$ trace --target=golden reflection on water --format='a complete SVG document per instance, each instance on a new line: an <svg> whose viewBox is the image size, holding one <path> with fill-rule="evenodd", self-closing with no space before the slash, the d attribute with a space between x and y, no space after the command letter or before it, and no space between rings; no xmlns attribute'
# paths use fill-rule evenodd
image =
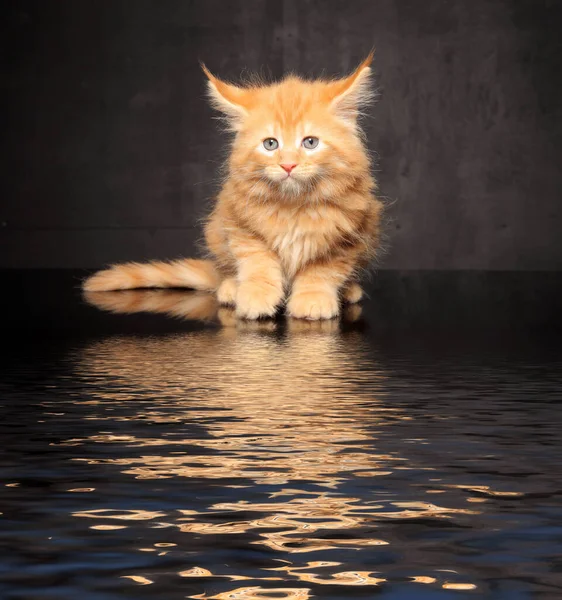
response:
<svg viewBox="0 0 562 600"><path fill-rule="evenodd" d="M210 596L205 594L190 596L190 598L210 600L268 600L274 598L280 599L305 600L312 597L309 589L299 588L269 588L266 590L260 587L244 587L230 591Z"/></svg>
<svg viewBox="0 0 562 600"><path fill-rule="evenodd" d="M142 576L132 575L126 575L121 577L128 579L129 579L141 585L148 585L153 583L153 581L147 578Z"/></svg>
<svg viewBox="0 0 562 600"><path fill-rule="evenodd" d="M192 318L219 321L224 327L151 338L114 337L91 344L77 358L76 373L91 388L88 419L100 422L100 432L88 437L66 439L68 447L96 443L119 446L119 457L78 459L94 465L106 464L117 465L123 473L137 479L152 480L182 478L222 482L222 487L240 490L236 501L211 503L198 511L188 507L173 515L150 511L94 509L75 512L76 517L112 521L125 521L150 520L157 527L174 527L189 536L246 534L254 532L252 544L294 559L286 564L263 569L263 578L219 574L194 564L178 573L182 577L285 582L286 588L239 587L217 595L196 595L191 598L245 599L313 597L310 587L294 587L294 583L346 586L378 586L386 580L383 574L367 570L353 571L334 561L300 561L297 556L322 550L376 548L389 545L378 525L386 521L424 518L450 519L457 514L477 514L475 510L447 508L426 502L402 502L386 498L382 504L375 492L360 498L341 491L346 481L371 482L375 491L378 479L411 467L404 456L377 450L377 437L390 421L411 418L398 408L385 404L385 371L375 363L359 332L342 333L338 321L320 322L287 321L282 331L275 322L239 322L228 309L219 309L211 295L162 290L91 294L86 299L100 308L120 313L159 312L185 319ZM150 436L124 432L119 435L104 430L104 421L170 424L167 436ZM199 426L185 438L173 435L175 425ZM425 584L437 582L436 578L415 574L410 581ZM353 321L359 317L359 307L350 307L343 317ZM143 448L143 455L124 456L123 448ZM145 586L151 580L137 574L128 578Z"/></svg>

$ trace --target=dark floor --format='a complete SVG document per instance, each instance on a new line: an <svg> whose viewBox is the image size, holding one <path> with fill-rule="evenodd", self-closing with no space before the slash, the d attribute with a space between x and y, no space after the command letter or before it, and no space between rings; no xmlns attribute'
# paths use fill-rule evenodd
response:
<svg viewBox="0 0 562 600"><path fill-rule="evenodd" d="M371 598L416 599L482 597L504 600L562 597L562 316L562 273L381 272L368 284L369 298L360 307L347 307L341 322L309 323L278 318L275 322L240 323L209 296L179 290L108 293L81 298L79 282L84 273L63 271L3 271L4 373L1 382L0 599L72 600L159 599Z"/></svg>

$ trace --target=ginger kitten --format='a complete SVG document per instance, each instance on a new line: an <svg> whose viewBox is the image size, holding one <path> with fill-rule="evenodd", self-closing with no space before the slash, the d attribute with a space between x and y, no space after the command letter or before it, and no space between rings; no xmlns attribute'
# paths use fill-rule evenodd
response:
<svg viewBox="0 0 562 600"><path fill-rule="evenodd" d="M272 316L286 300L286 312L292 317L310 319L330 319L339 315L340 301L358 302L362 294L358 281L360 270L368 264L378 246L382 205L374 194L376 184L370 173L370 163L358 123L359 112L372 98L370 81L372 54L351 75L343 79L307 81L292 74L273 84L254 83L241 87L219 80L203 66L213 106L224 114L230 129L235 134L228 163L228 173L205 228L205 239L212 258L208 260L183 259L170 262L132 263L115 265L88 278L82 285L87 292L162 287L183 287L216 292L219 303L234 306L238 317L248 319Z"/></svg>

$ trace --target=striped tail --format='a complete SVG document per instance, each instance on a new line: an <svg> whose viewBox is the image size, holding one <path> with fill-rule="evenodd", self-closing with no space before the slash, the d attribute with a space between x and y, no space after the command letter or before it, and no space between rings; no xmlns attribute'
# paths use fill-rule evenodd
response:
<svg viewBox="0 0 562 600"><path fill-rule="evenodd" d="M129 263L115 265L105 270L99 271L86 279L83 283L83 289L89 292L122 290L144 288L186 288L204 291L215 291L220 283L220 276L211 260L182 259L169 262Z"/></svg>

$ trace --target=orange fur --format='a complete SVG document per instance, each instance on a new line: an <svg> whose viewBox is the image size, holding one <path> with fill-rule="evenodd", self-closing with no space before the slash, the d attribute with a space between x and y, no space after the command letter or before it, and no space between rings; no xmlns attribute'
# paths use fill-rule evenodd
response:
<svg viewBox="0 0 562 600"><path fill-rule="evenodd" d="M374 195L376 184L370 173L370 164L358 123L359 111L371 99L370 74L371 54L351 75L343 79L308 81L292 75L274 84L255 83L242 87L224 82L202 67L209 80L209 92L213 105L224 113L230 130L235 133L228 165L228 174L205 229L206 242L214 261L186 260L164 263L116 265L85 280L84 288L89 291L128 289L140 287L187 287L217 292L219 303L236 306L236 316L249 319L272 316L287 298L287 313L295 318L328 319L338 316L340 299L356 303L363 293L357 283L358 271L369 262L378 246L381 204ZM318 139L317 147L304 147L304 139ZM266 148L263 141L273 137L278 147ZM296 165L289 175L283 165Z"/></svg>
<svg viewBox="0 0 562 600"><path fill-rule="evenodd" d="M204 291L214 291L220 282L220 276L212 261L207 260L186 259L170 262L153 262L145 264L135 263L130 263L115 265L108 269L97 272L83 282L83 289L90 292L122 290L144 288L163 288L184 287Z"/></svg>

